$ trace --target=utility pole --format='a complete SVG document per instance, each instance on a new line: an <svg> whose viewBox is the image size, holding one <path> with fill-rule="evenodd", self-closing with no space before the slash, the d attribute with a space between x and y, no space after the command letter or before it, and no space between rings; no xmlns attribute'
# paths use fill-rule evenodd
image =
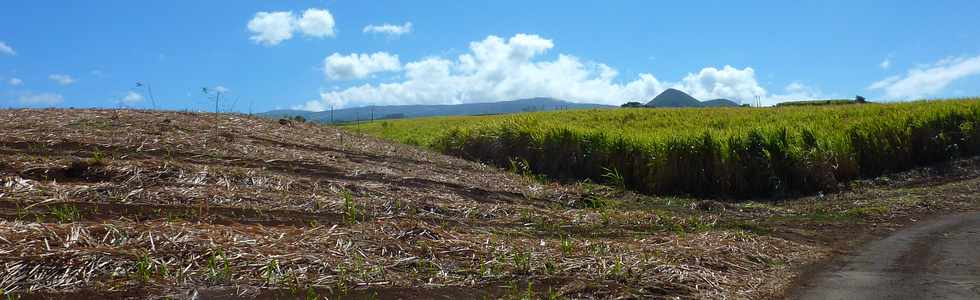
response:
<svg viewBox="0 0 980 300"><path fill-rule="evenodd" d="M152 107L155 111L156 108L155 101L155 99L152 93L152 89L149 83L148 82L145 86L147 90L147 92L151 101ZM141 87L145 85L144 84L143 82L138 81L136 84L137 87Z"/></svg>
<svg viewBox="0 0 980 300"><path fill-rule="evenodd" d="M148 93L151 99L152 108L155 110L156 109L155 100L154 96L153 95L151 86L148 83L147 86Z"/></svg>

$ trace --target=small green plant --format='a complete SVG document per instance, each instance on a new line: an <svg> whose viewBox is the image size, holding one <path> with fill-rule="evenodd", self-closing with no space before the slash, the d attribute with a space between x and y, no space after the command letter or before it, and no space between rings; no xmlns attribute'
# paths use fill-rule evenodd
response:
<svg viewBox="0 0 980 300"><path fill-rule="evenodd" d="M685 220L684 225L686 231L695 232L703 232L711 230L715 228L717 221L708 218L696 216L691 216Z"/></svg>
<svg viewBox="0 0 980 300"><path fill-rule="evenodd" d="M574 249L574 242L567 236L562 236L561 240L560 241L559 246L563 255L567 256L571 254Z"/></svg>
<svg viewBox="0 0 980 300"><path fill-rule="evenodd" d="M546 274L551 275L556 273L557 271L557 267L558 267L555 261L549 258L546 258L544 264Z"/></svg>
<svg viewBox="0 0 980 300"><path fill-rule="evenodd" d="M480 261L480 263L479 272L480 276L487 277L491 277L495 274L495 270L494 267L489 260L485 259L484 259Z"/></svg>
<svg viewBox="0 0 980 300"><path fill-rule="evenodd" d="M533 285L532 281L528 281L527 286L525 290L524 297L523 295L522 300L533 300L537 299L537 298L533 290Z"/></svg>
<svg viewBox="0 0 980 300"><path fill-rule="evenodd" d="M317 300L321 299L321 298L314 288L311 286L309 286L306 291L305 298L307 300Z"/></svg>
<svg viewBox="0 0 980 300"><path fill-rule="evenodd" d="M518 250L516 249L512 251L511 256L514 266L514 273L519 274L530 274L531 270L531 256L529 252Z"/></svg>
<svg viewBox="0 0 980 300"><path fill-rule="evenodd" d="M349 190L345 189L341 191L341 196L343 199L344 210L345 220L348 224L354 224L363 218L363 214L360 207L354 200L352 193Z"/></svg>
<svg viewBox="0 0 980 300"><path fill-rule="evenodd" d="M340 295L346 295L349 287L348 283L350 279L347 271L345 267L340 266L338 272L337 278L335 284L337 290Z"/></svg>
<svg viewBox="0 0 980 300"><path fill-rule="evenodd" d="M92 156L89 160L89 164L93 166L101 166L105 164L105 156L102 152L102 151L97 148L96 147L93 151Z"/></svg>
<svg viewBox="0 0 980 300"><path fill-rule="evenodd" d="M530 167L526 159L520 158L508 158L509 164L509 171L526 177L533 176L533 174L530 169Z"/></svg>
<svg viewBox="0 0 980 300"><path fill-rule="evenodd" d="M21 296L10 293L9 293L3 289L0 289L0 295L3 295L6 300L18 300L21 298L19 297Z"/></svg>
<svg viewBox="0 0 980 300"><path fill-rule="evenodd" d="M231 275L230 264L225 254L220 250L214 250L208 259L206 268L208 280L212 282L219 282L229 280Z"/></svg>
<svg viewBox="0 0 980 300"><path fill-rule="evenodd" d="M602 225L608 226L612 223L612 219L610 210L605 209L601 209L599 212L600 220Z"/></svg>
<svg viewBox="0 0 980 300"><path fill-rule="evenodd" d="M622 190L626 189L625 183L625 179L621 173L615 168L609 168L603 167L604 174L601 176L605 180L607 184L614 186Z"/></svg>
<svg viewBox="0 0 980 300"><path fill-rule="evenodd" d="M154 268L154 263L146 253L143 253L139 258L136 263L136 275L144 282L150 281Z"/></svg>
<svg viewBox="0 0 980 300"><path fill-rule="evenodd" d="M554 290L550 287L549 287L547 295L547 299L550 300L556 300L563 299L563 298L560 292L552 291Z"/></svg>
<svg viewBox="0 0 980 300"><path fill-rule="evenodd" d="M580 208L601 209L609 206L609 200L601 195L599 191L597 191L597 185L590 183L586 182L582 184L583 190L582 197L581 201L577 202L575 206Z"/></svg>
<svg viewBox="0 0 980 300"><path fill-rule="evenodd" d="M266 265L261 268L262 275L266 283L270 285L275 285L279 282L281 275L281 270L277 259L271 259Z"/></svg>
<svg viewBox="0 0 980 300"><path fill-rule="evenodd" d="M66 205L56 206L52 207L50 213L57 219L59 223L69 223L77 221L81 219L81 214L76 206L72 205L64 204Z"/></svg>
<svg viewBox="0 0 980 300"><path fill-rule="evenodd" d="M625 274L624 265L622 259L622 257L620 257L615 261L614 260L613 264L609 270L608 276L614 279L623 279Z"/></svg>

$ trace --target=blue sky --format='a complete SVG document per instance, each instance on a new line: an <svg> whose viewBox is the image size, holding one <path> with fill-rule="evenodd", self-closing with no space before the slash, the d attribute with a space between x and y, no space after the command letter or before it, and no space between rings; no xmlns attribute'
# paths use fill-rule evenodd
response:
<svg viewBox="0 0 980 300"><path fill-rule="evenodd" d="M618 103L648 99L667 88L680 88L703 100L722 97L742 101L772 103L794 99L865 96L880 100L980 96L980 27L975 24L980 1L944 1L936 5L919 1L705 1L687 3L652 1L423 1L37 1L0 2L0 107L152 107L144 88L135 88L137 80L151 85L158 108L199 110L213 107L201 92L202 87L225 91L222 110L259 111L281 108L321 109L367 105L482 102L541 96L555 97L580 102Z"/></svg>

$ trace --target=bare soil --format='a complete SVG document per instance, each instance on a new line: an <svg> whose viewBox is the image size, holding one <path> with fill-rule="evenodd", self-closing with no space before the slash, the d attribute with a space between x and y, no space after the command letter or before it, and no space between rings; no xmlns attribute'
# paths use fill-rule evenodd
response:
<svg viewBox="0 0 980 300"><path fill-rule="evenodd" d="M241 298L268 299L306 297L392 299L407 298L780 298L795 285L794 280L828 264L831 257L928 216L976 209L980 195L980 160L970 159L853 183L836 193L791 199L739 202L644 196L593 184L544 182L480 164L355 134L332 127L298 123L288 125L249 116L125 110L0 110L0 290L25 299L180 298L222 299Z"/></svg>

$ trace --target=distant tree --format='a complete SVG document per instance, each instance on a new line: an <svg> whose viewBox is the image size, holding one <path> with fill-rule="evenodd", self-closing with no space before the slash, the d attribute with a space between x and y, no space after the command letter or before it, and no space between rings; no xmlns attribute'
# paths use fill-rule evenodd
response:
<svg viewBox="0 0 980 300"><path fill-rule="evenodd" d="M297 115L292 118L293 120L294 121L300 123L305 123L306 121L305 117L304 117L300 115Z"/></svg>
<svg viewBox="0 0 980 300"><path fill-rule="evenodd" d="M632 101L621 105L621 107L626 108L635 108L644 107L643 103Z"/></svg>
<svg viewBox="0 0 980 300"><path fill-rule="evenodd" d="M866 101L865 97L858 95L855 98L855 103L860 104L866 103Z"/></svg>

